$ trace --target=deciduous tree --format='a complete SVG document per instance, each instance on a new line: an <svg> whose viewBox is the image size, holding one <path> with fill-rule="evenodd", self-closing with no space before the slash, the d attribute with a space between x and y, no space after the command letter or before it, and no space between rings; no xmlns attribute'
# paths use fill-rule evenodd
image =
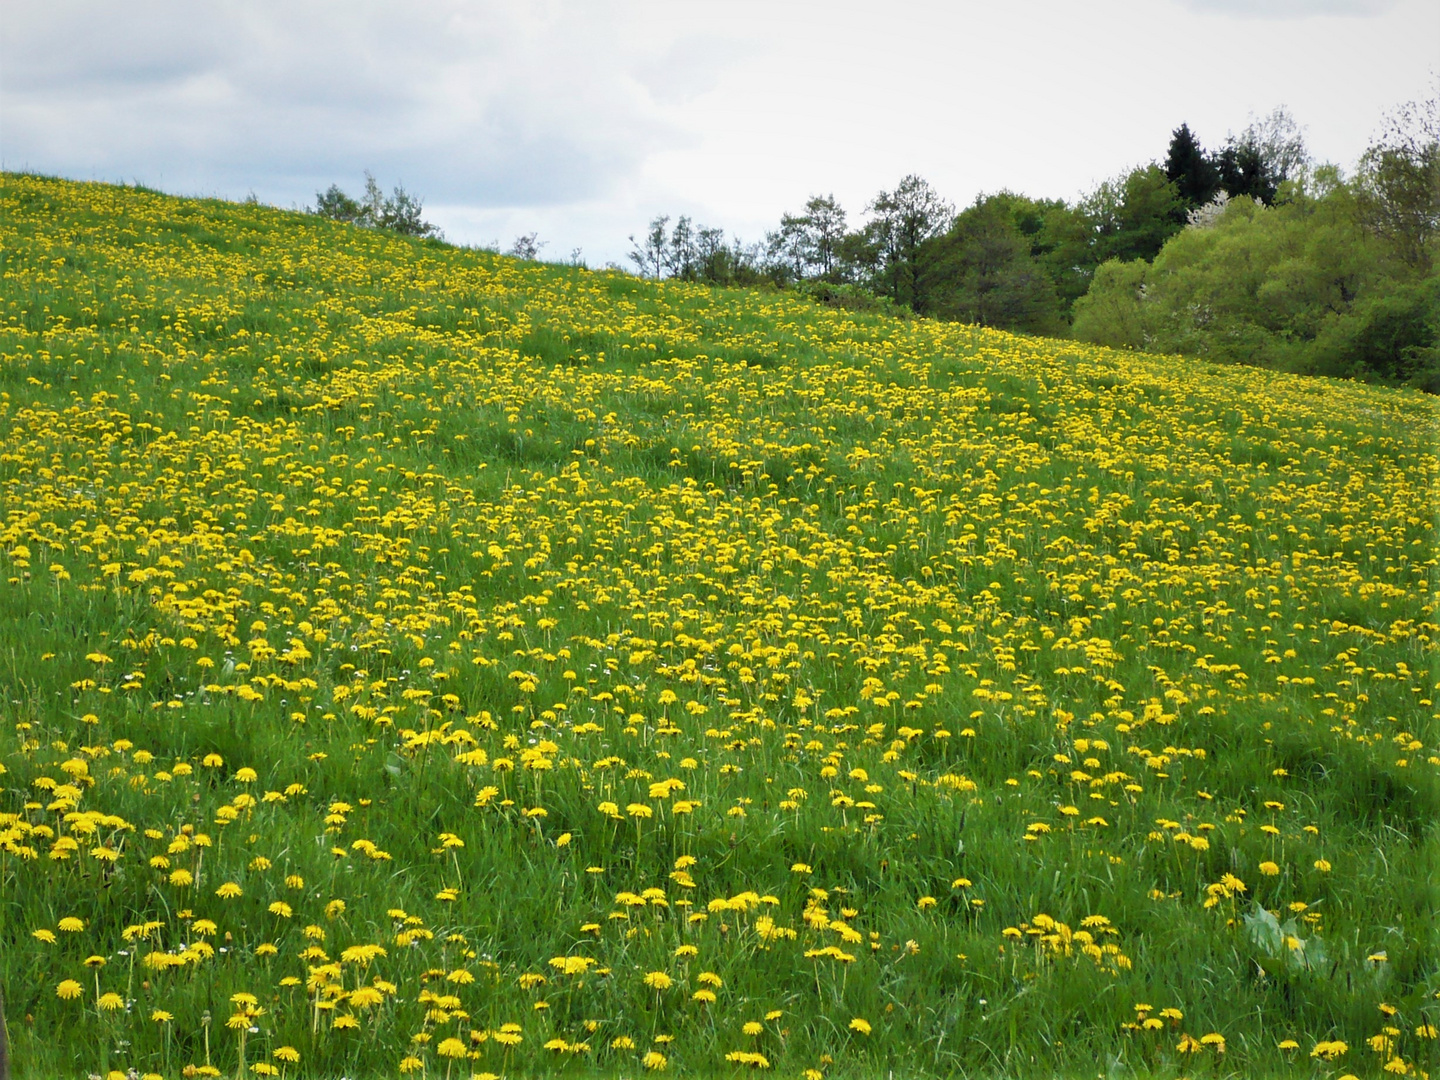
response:
<svg viewBox="0 0 1440 1080"><path fill-rule="evenodd" d="M652 219L648 229L639 241L633 234L628 238L632 246L629 257L638 267L642 276L649 276L657 279L661 277L667 265L668 242L667 227L670 219L668 215L660 215Z"/></svg>
<svg viewBox="0 0 1440 1080"><path fill-rule="evenodd" d="M1385 240L1403 261L1418 270L1427 270L1433 263L1435 239L1440 232L1440 92L1425 101L1404 104L1387 118L1380 134L1375 138L1362 156L1358 173L1359 203L1363 220L1371 231Z"/></svg>
<svg viewBox="0 0 1440 1080"><path fill-rule="evenodd" d="M893 191L879 193L869 208L873 216L873 235L879 251L879 277L877 283L882 291L898 302L910 305L917 313L924 313L928 308L929 286L926 272L925 245L945 231L953 220L954 208L926 181L914 173L903 177Z"/></svg>

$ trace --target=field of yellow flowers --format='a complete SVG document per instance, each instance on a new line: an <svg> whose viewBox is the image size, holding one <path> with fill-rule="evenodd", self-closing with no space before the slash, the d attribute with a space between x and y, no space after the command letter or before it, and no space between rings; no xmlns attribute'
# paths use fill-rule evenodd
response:
<svg viewBox="0 0 1440 1080"><path fill-rule="evenodd" d="M1436 400L1421 395L823 308L786 293L730 292L522 262L260 208L8 174L0 191L0 690L0 974L19 1076L503 1077L544 1075L1027 1076L1421 1076L1440 1067L1440 713L1436 707Z"/></svg>

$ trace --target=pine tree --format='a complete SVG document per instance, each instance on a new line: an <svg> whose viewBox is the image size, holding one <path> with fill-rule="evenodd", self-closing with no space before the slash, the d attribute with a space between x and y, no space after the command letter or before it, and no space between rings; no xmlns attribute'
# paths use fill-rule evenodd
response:
<svg viewBox="0 0 1440 1080"><path fill-rule="evenodd" d="M1273 202L1280 182L1271 169L1261 149L1254 141L1242 138L1229 141L1218 156L1217 161L1221 187L1232 196L1248 196L1259 202L1267 204Z"/></svg>
<svg viewBox="0 0 1440 1080"><path fill-rule="evenodd" d="M1219 174L1215 164L1204 152L1198 140L1185 123L1173 132L1165 164L1166 176L1176 187L1178 193L1190 209L1204 205L1212 199L1219 187Z"/></svg>

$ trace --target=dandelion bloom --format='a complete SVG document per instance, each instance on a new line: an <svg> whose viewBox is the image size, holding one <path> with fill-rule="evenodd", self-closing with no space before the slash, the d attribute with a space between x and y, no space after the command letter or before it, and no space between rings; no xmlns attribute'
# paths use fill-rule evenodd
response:
<svg viewBox="0 0 1440 1080"><path fill-rule="evenodd" d="M764 1055L750 1051L734 1051L726 1054L726 1060L733 1063L751 1066L752 1068L766 1069L770 1068L770 1062Z"/></svg>
<svg viewBox="0 0 1440 1080"><path fill-rule="evenodd" d="M668 1059L662 1054L653 1050L647 1052L642 1059L642 1065L647 1069L655 1071L662 1071L668 1066Z"/></svg>
<svg viewBox="0 0 1440 1080"><path fill-rule="evenodd" d="M227 882L216 888L216 895L223 899L230 899L237 898L243 895L243 890L240 885L234 882Z"/></svg>
<svg viewBox="0 0 1440 1080"><path fill-rule="evenodd" d="M118 993L112 992L106 992L100 996L97 1002L97 1006L104 1011L117 1011L124 1007L124 1000Z"/></svg>
<svg viewBox="0 0 1440 1080"><path fill-rule="evenodd" d="M671 988L673 981L669 975L663 972L657 971L653 971L646 974L644 978L645 985L657 990L665 990Z"/></svg>
<svg viewBox="0 0 1440 1080"><path fill-rule="evenodd" d="M1280 867L1275 863L1271 861L1265 861L1260 863L1258 868L1261 873L1266 876L1277 876L1280 872Z"/></svg>
<svg viewBox="0 0 1440 1080"><path fill-rule="evenodd" d="M441 1041L436 1050L440 1056L454 1059L466 1057L468 1050L460 1039L452 1037Z"/></svg>
<svg viewBox="0 0 1440 1080"><path fill-rule="evenodd" d="M60 982L56 989L56 993L59 998L63 1000L72 1000L80 997L83 992L81 985L76 981L71 979L67 979Z"/></svg>
<svg viewBox="0 0 1440 1080"><path fill-rule="evenodd" d="M872 1030L872 1026L866 1019L856 1017L852 1019L848 1025L850 1030L853 1030L867 1036L871 1034Z"/></svg>

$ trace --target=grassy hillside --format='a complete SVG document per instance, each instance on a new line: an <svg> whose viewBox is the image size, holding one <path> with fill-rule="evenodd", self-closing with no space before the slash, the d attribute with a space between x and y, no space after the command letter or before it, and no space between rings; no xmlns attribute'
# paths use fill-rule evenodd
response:
<svg viewBox="0 0 1440 1080"><path fill-rule="evenodd" d="M0 674L0 972L19 1075L589 1075L879 1075L1378 1076L1440 1067L1440 719L1435 706L1436 400L1420 395L826 309L783 294L715 291L512 261L259 208L6 174L0 194L0 501Z"/></svg>

